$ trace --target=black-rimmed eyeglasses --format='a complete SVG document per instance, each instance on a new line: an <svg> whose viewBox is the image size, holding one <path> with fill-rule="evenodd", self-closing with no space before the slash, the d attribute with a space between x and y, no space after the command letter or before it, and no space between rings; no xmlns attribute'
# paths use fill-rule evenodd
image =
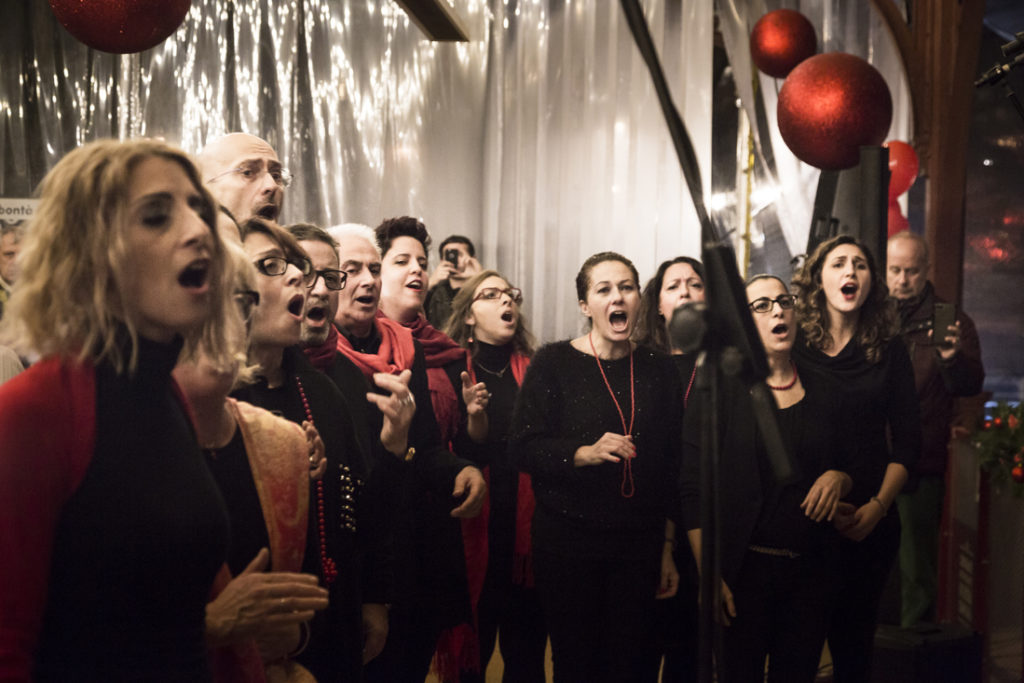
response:
<svg viewBox="0 0 1024 683"><path fill-rule="evenodd" d="M764 296L756 299L748 304L750 309L756 313L762 314L771 312L776 302L782 310L792 309L798 296L791 294L783 294L773 299Z"/></svg>
<svg viewBox="0 0 1024 683"><path fill-rule="evenodd" d="M487 301L500 299L502 295L506 295L510 297L513 302L518 305L522 303L523 299L521 289L513 287L504 289L496 287L489 287L480 290L474 298L473 301L483 300Z"/></svg>
<svg viewBox="0 0 1024 683"><path fill-rule="evenodd" d="M316 284L318 278L322 278L327 289L334 291L340 291L346 286L347 280L347 274L343 271L335 269L323 269L321 270L314 270L311 282L309 283L308 288L312 289Z"/></svg>
<svg viewBox="0 0 1024 683"><path fill-rule="evenodd" d="M303 282L308 288L316 276L310 260L303 258L288 259L280 256L267 256L254 261L255 268L262 274L268 276L281 276L285 274L289 265L293 265L300 271L303 276Z"/></svg>

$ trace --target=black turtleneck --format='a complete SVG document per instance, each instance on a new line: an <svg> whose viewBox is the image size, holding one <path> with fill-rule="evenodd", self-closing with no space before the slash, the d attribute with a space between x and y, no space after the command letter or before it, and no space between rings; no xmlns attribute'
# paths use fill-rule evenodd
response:
<svg viewBox="0 0 1024 683"><path fill-rule="evenodd" d="M170 377L182 343L160 344L140 338L138 366L133 373L117 372L106 362L96 367L96 429L93 454L81 483L64 506L54 536L46 614L36 656L35 681L140 680L155 681L208 680L203 619L214 576L224 561L229 532L224 503L204 462L193 431Z"/></svg>

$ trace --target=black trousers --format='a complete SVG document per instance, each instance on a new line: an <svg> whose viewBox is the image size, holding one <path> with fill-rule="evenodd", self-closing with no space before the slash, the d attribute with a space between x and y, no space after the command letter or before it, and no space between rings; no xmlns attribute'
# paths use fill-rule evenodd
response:
<svg viewBox="0 0 1024 683"><path fill-rule="evenodd" d="M625 558L599 559L549 554L534 546L534 565L536 581L551 641L555 683L620 683L648 681L655 599L660 573L659 549L656 544L651 552Z"/></svg>
<svg viewBox="0 0 1024 683"><path fill-rule="evenodd" d="M462 683L482 683L485 679L486 670L497 642L504 665L503 683L545 683L544 661L547 642L547 635L540 598L536 588L528 588L511 582L510 572L505 572L508 576L498 576L499 572L488 571L477 608L477 619L481 661L479 673L463 672L460 679Z"/></svg>
<svg viewBox="0 0 1024 683"><path fill-rule="evenodd" d="M769 683L814 683L835 597L835 556L778 557L748 550L732 589L737 615L723 631L723 658L718 667L721 683L744 683L763 680L767 658Z"/></svg>
<svg viewBox="0 0 1024 683"><path fill-rule="evenodd" d="M364 668L363 680L367 683L422 683L426 677L443 627L436 610L402 607L396 605L389 613L389 630L384 650Z"/></svg>
<svg viewBox="0 0 1024 683"><path fill-rule="evenodd" d="M866 540L859 543L842 539L840 554L840 586L828 633L828 641L834 668L834 680L838 683L867 683L870 677L872 652L881 596L898 552L900 540L899 515L891 514L882 519Z"/></svg>

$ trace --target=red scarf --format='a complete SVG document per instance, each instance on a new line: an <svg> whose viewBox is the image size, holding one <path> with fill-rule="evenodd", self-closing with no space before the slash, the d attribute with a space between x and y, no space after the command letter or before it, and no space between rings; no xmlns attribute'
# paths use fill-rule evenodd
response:
<svg viewBox="0 0 1024 683"><path fill-rule="evenodd" d="M338 338L340 335L336 327L332 323L329 328L329 333L324 343L316 346L304 346L303 351L307 357L317 370L325 372L331 367L335 355L339 350Z"/></svg>
<svg viewBox="0 0 1024 683"><path fill-rule="evenodd" d="M463 624L442 633L436 653L435 668L440 679L448 683L458 683L461 671L480 672L480 659L478 632L478 607L488 563L488 534L490 509L489 498L485 498L481 512L476 518L464 519L462 525L467 578L474 625ZM515 584L533 587L531 543L531 526L535 505L535 500L529 475L520 471L518 480L516 523L512 578ZM530 359L515 351L510 358L510 366L517 384L521 385ZM477 382L471 359L467 353L467 370L473 383ZM484 468L483 473L489 487L489 468Z"/></svg>
<svg viewBox="0 0 1024 683"><path fill-rule="evenodd" d="M459 346L449 337L435 328L420 314L414 322L403 325L422 346L426 361L428 382L432 404L441 435L442 443L449 444L457 432L459 420L457 393L443 367L449 363L468 357L466 350Z"/></svg>
<svg viewBox="0 0 1024 683"><path fill-rule="evenodd" d="M380 372L390 374L398 374L403 370L411 368L414 360L415 350L412 334L399 324L385 317L378 311L374 323L381 337L381 345L376 353L363 353L354 349L348 339L342 334L337 334L337 349L356 364L371 382L373 373Z"/></svg>

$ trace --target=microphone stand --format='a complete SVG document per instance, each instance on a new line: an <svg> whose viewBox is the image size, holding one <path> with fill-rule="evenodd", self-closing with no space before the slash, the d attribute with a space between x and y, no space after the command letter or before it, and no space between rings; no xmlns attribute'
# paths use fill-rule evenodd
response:
<svg viewBox="0 0 1024 683"><path fill-rule="evenodd" d="M1014 107L1020 117L1024 121L1024 107L1016 93L1012 88L1006 78L1010 71L1024 63L1024 31L1017 33L1015 39L1005 44L1001 47L1004 57L1008 58L1006 62L996 64L990 68L979 78L974 83L975 88L987 85L1003 84L1005 95Z"/></svg>

